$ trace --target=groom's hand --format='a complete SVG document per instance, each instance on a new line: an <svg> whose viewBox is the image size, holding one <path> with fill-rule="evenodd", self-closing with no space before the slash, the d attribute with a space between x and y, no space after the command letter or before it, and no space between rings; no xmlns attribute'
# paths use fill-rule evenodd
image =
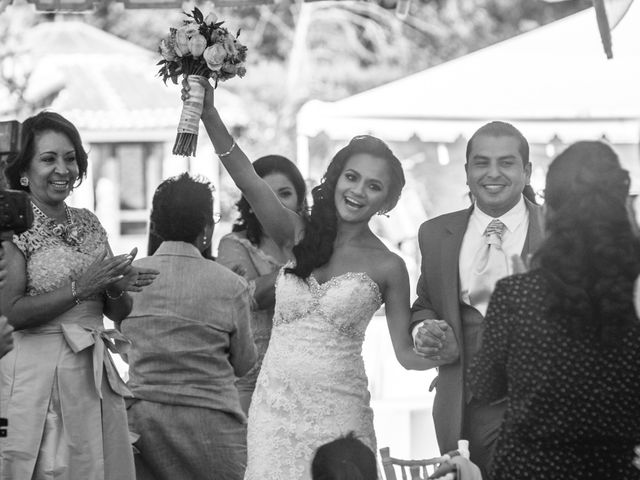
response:
<svg viewBox="0 0 640 480"><path fill-rule="evenodd" d="M459 356L459 352L458 345L452 330L445 320L427 319L420 326L417 330L415 336L415 352L426 358L439 361L445 364L455 361Z"/></svg>

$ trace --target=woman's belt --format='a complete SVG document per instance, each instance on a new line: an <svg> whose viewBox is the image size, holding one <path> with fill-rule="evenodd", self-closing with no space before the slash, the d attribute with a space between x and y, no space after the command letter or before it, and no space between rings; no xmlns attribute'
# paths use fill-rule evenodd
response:
<svg viewBox="0 0 640 480"><path fill-rule="evenodd" d="M103 398L101 389L103 378L103 365L111 389L117 394L123 397L132 397L133 395L119 375L110 355L105 351L105 347L113 353L126 354L132 343L118 331L114 329L106 329L101 326L96 327L86 326L76 323L65 323L54 325L47 325L22 331L26 333L33 334L50 334L61 333L72 351L76 354L89 347L93 346L93 372L95 389L100 398Z"/></svg>

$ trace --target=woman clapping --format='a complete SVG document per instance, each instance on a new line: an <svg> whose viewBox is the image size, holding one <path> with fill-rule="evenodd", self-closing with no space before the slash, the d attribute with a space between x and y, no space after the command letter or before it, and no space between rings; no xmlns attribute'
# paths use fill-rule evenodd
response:
<svg viewBox="0 0 640 480"><path fill-rule="evenodd" d="M21 152L9 162L5 173L11 188L29 192L34 213L34 223L29 230L15 237L13 244L5 243L8 279L0 294L0 308L15 330L14 337L15 349L0 361L3 415L10 419L7 438L1 443L2 478L23 479L37 478L126 480L135 478L123 397L129 393L118 375L106 349L116 350L124 339L114 331L104 331L103 314L113 320L123 319L131 310L131 300L126 290L139 290L153 281L156 272L135 270L130 266L136 251L128 255L112 256L105 231L96 217L87 210L68 207L65 200L86 174L88 162L78 131L68 120L53 112L42 112L26 120L23 125Z"/></svg>

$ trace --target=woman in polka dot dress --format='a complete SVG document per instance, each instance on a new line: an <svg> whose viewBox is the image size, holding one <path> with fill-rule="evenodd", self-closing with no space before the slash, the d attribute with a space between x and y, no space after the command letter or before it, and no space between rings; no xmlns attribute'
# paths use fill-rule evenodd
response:
<svg viewBox="0 0 640 480"><path fill-rule="evenodd" d="M640 470L633 466L634 447L640 444L640 322L634 312L632 297L633 282L640 271L640 246L626 208L630 182L628 172L622 169L614 151L603 142L578 142L567 149L553 161L548 171L546 189L547 239L533 259L534 268L530 272L509 277L498 282L487 312L482 348L470 372L473 391L478 399L489 402L508 396L508 406L498 442L493 466L494 480L547 479L640 479Z"/></svg>

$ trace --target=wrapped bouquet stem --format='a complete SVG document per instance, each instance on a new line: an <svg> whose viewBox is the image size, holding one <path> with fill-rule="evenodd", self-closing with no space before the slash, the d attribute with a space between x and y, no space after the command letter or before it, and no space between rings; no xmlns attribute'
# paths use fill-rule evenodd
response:
<svg viewBox="0 0 640 480"><path fill-rule="evenodd" d="M196 152L199 123L203 108L205 93L204 85L200 81L207 81L206 77L199 75L187 75L186 80L189 86L189 98L183 102L183 106L177 131L178 130L173 149L173 155L194 156Z"/></svg>
<svg viewBox="0 0 640 480"><path fill-rule="evenodd" d="M222 26L224 22L220 22L212 12L205 17L197 7L190 14L184 13L188 18L180 28L170 28L169 36L161 40L159 48L162 58L158 63L161 67L158 73L165 83L170 78L175 85L181 75L189 85L190 97L184 102L173 151L174 155L191 156L196 154L197 138L204 99L204 86L201 81L214 80L214 89L222 81L238 76L243 77L246 72L244 65L247 48L237 41L240 31L234 35Z"/></svg>

